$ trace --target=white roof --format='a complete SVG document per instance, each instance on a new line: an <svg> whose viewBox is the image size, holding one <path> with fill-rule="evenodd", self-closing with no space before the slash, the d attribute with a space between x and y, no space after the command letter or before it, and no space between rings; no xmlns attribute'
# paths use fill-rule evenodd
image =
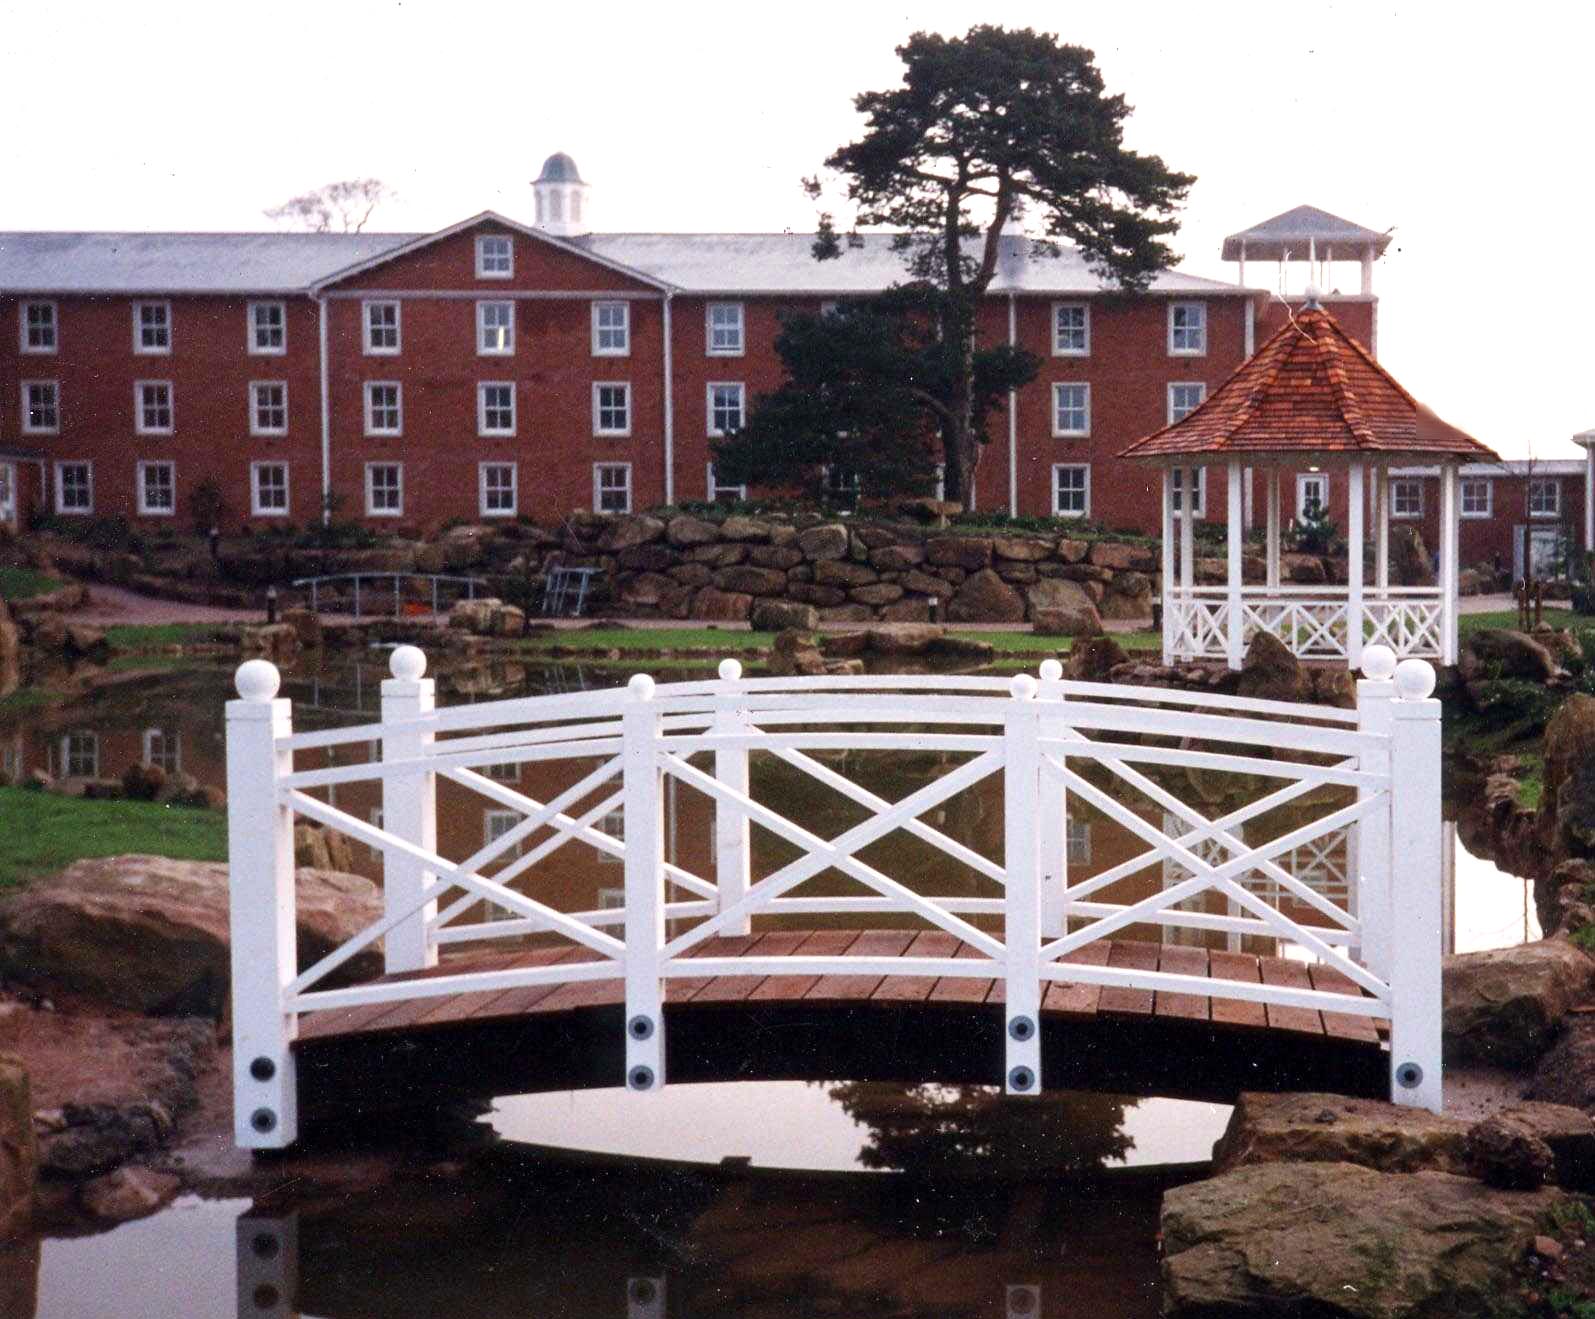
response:
<svg viewBox="0 0 1595 1319"><path fill-rule="evenodd" d="M124 233L0 232L0 293L231 294L305 292L334 275L432 236L420 234L190 233ZM903 254L891 250L891 236L869 235L855 248L844 237L841 257L820 263L811 254L813 234L591 234L571 240L552 240L558 247L584 249L600 260L685 292L713 294L795 294L848 296L876 291L907 277ZM1061 246L1055 256L1037 250L1022 236L1006 236L992 293L1091 295L1111 287L1091 272L1078 250ZM1151 284L1154 294L1246 294L1234 284L1173 271L1160 273Z"/></svg>

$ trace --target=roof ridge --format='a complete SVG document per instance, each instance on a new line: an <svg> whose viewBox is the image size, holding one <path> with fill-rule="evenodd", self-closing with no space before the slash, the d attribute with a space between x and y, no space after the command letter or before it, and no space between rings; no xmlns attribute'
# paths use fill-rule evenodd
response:
<svg viewBox="0 0 1595 1319"><path fill-rule="evenodd" d="M1383 447L1368 421L1345 366L1341 361L1332 320L1320 311L1314 323L1323 327L1325 333L1313 336L1318 352L1325 364L1326 375L1341 415L1349 430L1363 443L1374 448Z"/></svg>

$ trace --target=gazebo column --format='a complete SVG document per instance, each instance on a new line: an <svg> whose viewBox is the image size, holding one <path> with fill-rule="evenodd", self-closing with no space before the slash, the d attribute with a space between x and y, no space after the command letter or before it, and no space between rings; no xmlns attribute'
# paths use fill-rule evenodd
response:
<svg viewBox="0 0 1595 1319"><path fill-rule="evenodd" d="M1166 466L1162 470L1161 556L1162 630L1162 655L1164 665L1172 664L1174 659L1174 627L1176 588L1175 570L1174 469Z"/></svg>
<svg viewBox="0 0 1595 1319"><path fill-rule="evenodd" d="M1388 468L1377 465L1373 470L1373 511L1375 542L1375 584L1380 599L1388 599L1389 581L1389 501Z"/></svg>
<svg viewBox="0 0 1595 1319"><path fill-rule="evenodd" d="M1193 516L1197 485L1198 468L1186 467L1181 474L1180 511L1180 579L1182 594L1188 608L1194 609L1194 539Z"/></svg>
<svg viewBox="0 0 1595 1319"><path fill-rule="evenodd" d="M1348 556L1347 597L1347 656L1351 670L1361 670L1364 635L1364 525L1365 503L1363 462L1352 462L1348 474L1348 519L1347 552Z"/></svg>
<svg viewBox="0 0 1595 1319"><path fill-rule="evenodd" d="M1441 594L1441 662L1449 666L1457 661L1457 630L1459 534L1458 513L1458 472L1455 462L1445 462L1441 468L1440 497L1440 547L1439 582Z"/></svg>
<svg viewBox="0 0 1595 1319"><path fill-rule="evenodd" d="M1227 464L1228 488L1227 511L1227 666L1234 671L1241 668L1244 650L1242 590L1243 578L1243 475L1241 461L1232 457Z"/></svg>
<svg viewBox="0 0 1595 1319"><path fill-rule="evenodd" d="M1270 593L1276 592L1280 586L1281 564L1280 471L1275 465L1267 468L1266 549L1266 584Z"/></svg>

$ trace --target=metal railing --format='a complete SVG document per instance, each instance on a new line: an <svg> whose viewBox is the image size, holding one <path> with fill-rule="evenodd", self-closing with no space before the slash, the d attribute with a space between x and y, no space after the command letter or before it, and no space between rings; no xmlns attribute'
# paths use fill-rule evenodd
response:
<svg viewBox="0 0 1595 1319"><path fill-rule="evenodd" d="M276 670L262 659L241 666L227 716L237 1142L248 1147L286 1146L297 1134L293 1042L301 1014L449 994L603 979L624 981L627 1085L649 1091L666 1082L664 987L670 978L790 974L961 977L1001 980L1007 1026L1003 1079L1010 1093L1034 1093L1043 1085L1038 1009L1049 985L1079 983L1258 1002L1390 1020L1391 1097L1437 1110L1440 1105L1440 724L1431 666L1370 648L1355 710L1188 692L1065 681L1055 660L1033 677L940 676L744 678L735 659L722 662L717 680L660 684L641 674L623 688L437 708L421 651L403 646L393 654L378 724L295 734ZM292 824L301 815L383 854L385 915L303 972L295 964ZM1346 992L1136 969L1085 955L1114 932L1142 924L1290 941L1342 979ZM962 939L967 956L695 956L713 936L747 934L754 916L837 914L905 917ZM329 974L380 940L390 974L435 968L440 946L537 935L562 938L574 955L557 962L325 988ZM564 912L510 884L538 879L538 862L574 842L623 861L623 906ZM750 757L773 756L866 810L864 821L825 839L750 791ZM949 856L986 888L945 897L917 892L859 853L899 830ZM439 854L435 782L441 777L522 818L460 861ZM667 777L714 802L713 876L666 861L660 816ZM924 817L987 778L1003 785L1003 859L997 862L944 833ZM893 803L821 761L839 750L945 757L952 767ZM1130 833L1144 851L1087 878L1070 874L1065 799L1071 794ZM1352 827L1356 901L1336 901L1280 864L1282 857ZM489 766L572 763L570 784L541 801L482 772ZM1193 771L1254 785L1248 801L1215 817L1180 796ZM363 779L382 785L380 827L310 794ZM1137 901L1110 901L1109 886L1165 862L1189 875ZM795 849L798 856L754 881L748 833L754 823ZM1281 835L1249 843L1241 826L1287 804L1320 812ZM327 768L295 769L294 753L335 748L381 757ZM793 893L821 871L846 875L855 891L830 896ZM1211 891L1233 910L1191 910L1189 899ZM1164 815L1148 820L1123 801L1134 791ZM594 826L623 811L623 837ZM484 902L505 918L482 919Z"/></svg>
<svg viewBox="0 0 1595 1319"><path fill-rule="evenodd" d="M430 584L430 612L433 617L440 616L441 584L459 584L464 586L464 599L475 599L478 586L487 587L486 579L477 577L395 572L363 572L330 575L292 580L291 586L297 589L308 589L310 610L320 613L322 588L337 583L352 583L351 609L355 619L362 617L363 604L375 605L379 599L384 607L391 601L392 617L402 617L404 601L414 597L406 596L403 583L413 581ZM368 587L362 594L362 583L373 583L375 588ZM382 589L382 582L389 582L387 589ZM420 600L428 599L424 592ZM374 607L370 612L376 616Z"/></svg>

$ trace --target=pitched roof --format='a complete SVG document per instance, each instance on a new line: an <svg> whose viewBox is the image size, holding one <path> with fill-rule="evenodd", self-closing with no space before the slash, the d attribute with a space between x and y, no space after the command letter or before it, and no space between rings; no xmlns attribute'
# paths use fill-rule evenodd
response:
<svg viewBox="0 0 1595 1319"><path fill-rule="evenodd" d="M1119 456L1157 460L1190 455L1325 454L1400 454L1499 462L1499 456L1413 399L1329 313L1309 302L1191 414L1124 449Z"/></svg>
<svg viewBox="0 0 1595 1319"><path fill-rule="evenodd" d="M1235 261L1241 260L1241 244L1245 242L1247 258L1262 260L1284 260L1287 254L1297 260L1307 260L1309 238L1319 245L1318 257L1323 258L1327 247L1339 244L1351 249L1374 243L1376 256L1382 255L1391 240L1389 233L1380 233L1308 205L1301 205L1225 238L1222 250L1222 260Z"/></svg>

